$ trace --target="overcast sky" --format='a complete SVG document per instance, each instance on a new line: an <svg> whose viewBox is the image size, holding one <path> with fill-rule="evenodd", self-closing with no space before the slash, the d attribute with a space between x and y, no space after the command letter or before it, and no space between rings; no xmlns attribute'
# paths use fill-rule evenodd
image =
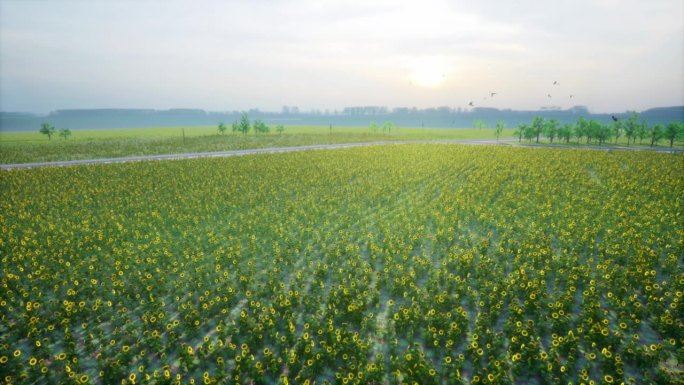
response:
<svg viewBox="0 0 684 385"><path fill-rule="evenodd" d="M47 112L58 109L83 108L197 108L220 111L256 108L277 112L285 105L308 109L334 110L353 105L466 107L471 100L475 106L520 109L585 105L593 112L638 111L657 106L684 105L684 0L534 0L512 1L373 0L117 1L26 1L0 0L0 111Z"/></svg>

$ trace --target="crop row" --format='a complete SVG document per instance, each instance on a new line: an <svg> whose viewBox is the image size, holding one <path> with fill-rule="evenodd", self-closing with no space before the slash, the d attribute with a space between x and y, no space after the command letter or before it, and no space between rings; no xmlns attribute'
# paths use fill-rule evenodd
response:
<svg viewBox="0 0 684 385"><path fill-rule="evenodd" d="M613 383L675 383L682 375L684 334L682 298L684 291L684 180L682 155L427 144L402 145L237 157L131 163L5 171L0 174L0 373L5 383L380 383L434 384Z"/></svg>

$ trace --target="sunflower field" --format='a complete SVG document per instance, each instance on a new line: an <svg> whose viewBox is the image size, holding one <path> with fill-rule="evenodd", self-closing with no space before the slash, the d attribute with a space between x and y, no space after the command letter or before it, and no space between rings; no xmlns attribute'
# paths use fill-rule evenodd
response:
<svg viewBox="0 0 684 385"><path fill-rule="evenodd" d="M220 158L138 162L0 171L0 384L600 384L680 384L684 374L684 156L675 154L440 144L405 144Z"/></svg>

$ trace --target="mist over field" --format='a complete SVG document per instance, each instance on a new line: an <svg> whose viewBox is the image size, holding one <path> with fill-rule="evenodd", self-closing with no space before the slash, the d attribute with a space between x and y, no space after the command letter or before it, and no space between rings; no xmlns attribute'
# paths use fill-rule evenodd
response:
<svg viewBox="0 0 684 385"><path fill-rule="evenodd" d="M347 107L341 110L328 110L300 111L295 107L284 106L280 111L262 111L255 108L245 112L253 119L260 119L271 125L299 125L327 127L338 126L368 127L372 122L392 122L400 127L466 128L476 126L478 122L487 127L494 127L497 121L504 121L510 128L530 122L535 117L539 116L557 120L561 123L573 123L580 118L596 120L605 123L612 123L612 117L627 119L632 112L592 113L587 108L579 106L565 110L551 110L519 111L477 107L469 110L445 106L424 109L408 108L391 108L376 106ZM222 122L230 123L240 119L242 111L228 111L220 112L195 109L151 110L134 109L97 109L93 110L58 110L45 115L21 113L0 113L0 131L34 131L42 124L48 121L60 127L83 129L136 127L175 127L204 125L215 126ZM647 109L639 112L639 117L648 125L661 124L665 125L677 121L684 122L684 106Z"/></svg>

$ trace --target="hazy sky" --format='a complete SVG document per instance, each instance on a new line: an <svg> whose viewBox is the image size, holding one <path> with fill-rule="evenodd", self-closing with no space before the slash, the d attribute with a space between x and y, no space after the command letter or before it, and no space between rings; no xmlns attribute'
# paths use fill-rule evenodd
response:
<svg viewBox="0 0 684 385"><path fill-rule="evenodd" d="M121 1L22 1L0 0L0 110L42 112L72 108L199 108L219 111L255 108L277 112L285 105L308 109L334 110L357 105L466 107L471 100L475 106L535 110L541 107L585 105L593 112L619 112L661 106L684 105L684 0L533 0L513 1L369 0Z"/></svg>

